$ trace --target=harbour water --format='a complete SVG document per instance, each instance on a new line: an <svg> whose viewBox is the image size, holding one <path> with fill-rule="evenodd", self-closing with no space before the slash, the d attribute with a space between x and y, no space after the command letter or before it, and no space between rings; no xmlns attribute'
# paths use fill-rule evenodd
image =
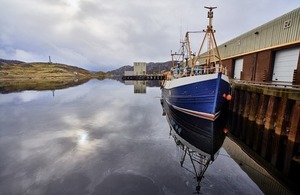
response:
<svg viewBox="0 0 300 195"><path fill-rule="evenodd" d="M164 194L168 195L177 194L191 194L195 192L196 182L192 173L180 166L180 158L182 154L169 134L170 128L165 116L162 116L162 108L160 102L161 91L159 87L148 87L141 90L135 89L133 85L126 85L116 80L107 79L103 80L92 80L79 86L56 90L42 91L26 91L14 93L0 94L0 194L81 194ZM261 190L233 158L222 147L218 156L214 162L210 164L201 182L201 194L264 194Z"/></svg>

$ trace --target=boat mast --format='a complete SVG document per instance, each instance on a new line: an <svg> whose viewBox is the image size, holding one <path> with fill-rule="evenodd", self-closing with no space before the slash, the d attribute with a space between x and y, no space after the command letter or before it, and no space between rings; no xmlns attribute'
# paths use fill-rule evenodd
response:
<svg viewBox="0 0 300 195"><path fill-rule="evenodd" d="M212 10L218 7L204 7L208 9L209 9L208 15L209 21L209 27L208 27L210 31L210 33L209 33L211 37L210 36L210 41L212 41L212 43L210 43L210 47L213 47L208 49L213 52L213 57L216 57L219 61L220 66L221 64L221 59L220 55L216 41L213 28L212 24L213 12ZM217 53L217 55L214 54L214 49L213 49L214 47ZM216 60L213 61L216 62Z"/></svg>
<svg viewBox="0 0 300 195"><path fill-rule="evenodd" d="M201 52L206 39L207 37L207 50L208 50L205 56L205 63L208 69L207 70L210 68L212 62L214 62L216 64L218 60L219 65L222 66L221 61L220 53L219 52L214 34L215 30L213 30L212 22L213 16L213 9L218 8L216 7L206 7L206 6L203 8L209 9L208 14L208 16L207 16L209 20L208 22L207 29L202 31L206 33L205 34L198 53L193 64L196 64L197 61L200 60L201 56ZM216 51L216 55L215 53Z"/></svg>
<svg viewBox="0 0 300 195"><path fill-rule="evenodd" d="M184 55L185 55L184 51L186 42L184 41L180 41L181 46L179 52L177 53L178 52L173 53L171 49L172 62L172 66L174 67L178 65L174 63L176 62L175 61L178 63L179 63L179 62L183 64L184 62ZM180 56L180 57L178 60L176 57L176 61L174 58L174 56Z"/></svg>
<svg viewBox="0 0 300 195"><path fill-rule="evenodd" d="M191 68L194 68L194 62L193 61L191 47L189 37L189 32L186 32L186 37L185 35L186 39L187 47L187 52L190 63Z"/></svg>

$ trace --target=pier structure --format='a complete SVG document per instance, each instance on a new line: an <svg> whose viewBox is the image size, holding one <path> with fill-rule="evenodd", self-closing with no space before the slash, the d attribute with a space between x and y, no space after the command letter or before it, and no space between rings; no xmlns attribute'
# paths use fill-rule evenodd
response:
<svg viewBox="0 0 300 195"><path fill-rule="evenodd" d="M229 104L229 119L228 123L230 130L230 135L257 161L267 169L272 174L296 192L296 194L300 194L300 96L300 7L291 11L232 39L218 46L222 59L222 64L227 70L227 74L231 81L232 89L232 99ZM208 53L202 53L203 57Z"/></svg>
<svg viewBox="0 0 300 195"><path fill-rule="evenodd" d="M296 85L259 83L243 81L238 81L232 80L232 99L229 105L229 126L231 130L231 134L244 146L244 149L249 151L255 159L265 166L268 170L292 188L300 192L300 187L296 185L300 180L299 173L300 175L300 86Z"/></svg>

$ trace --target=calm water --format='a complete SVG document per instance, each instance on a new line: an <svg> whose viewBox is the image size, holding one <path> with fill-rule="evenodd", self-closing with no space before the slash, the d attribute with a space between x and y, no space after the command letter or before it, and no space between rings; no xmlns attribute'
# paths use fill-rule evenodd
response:
<svg viewBox="0 0 300 195"><path fill-rule="evenodd" d="M141 90L114 80L92 80L80 86L54 91L25 91L20 93L0 94L0 194L73 194L167 194L194 194L196 184L192 173L180 167L180 158L182 153L177 148L173 138L169 136L169 126L166 119L162 114L162 108L160 102L161 91L159 87L149 87ZM201 193L206 194L263 194L254 183L227 154L222 148L220 154L216 160L209 166L201 183ZM138 94L133 92L145 92Z"/></svg>

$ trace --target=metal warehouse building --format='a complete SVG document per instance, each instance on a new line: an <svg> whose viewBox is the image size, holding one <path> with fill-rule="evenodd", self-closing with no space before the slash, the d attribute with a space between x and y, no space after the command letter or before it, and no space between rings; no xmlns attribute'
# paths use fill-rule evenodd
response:
<svg viewBox="0 0 300 195"><path fill-rule="evenodd" d="M300 85L300 57L299 53L300 49L300 7L292 11L239 36L219 46L219 50L223 59L223 64L227 69L229 77L242 80L260 82L283 82L292 83L296 85Z"/></svg>

